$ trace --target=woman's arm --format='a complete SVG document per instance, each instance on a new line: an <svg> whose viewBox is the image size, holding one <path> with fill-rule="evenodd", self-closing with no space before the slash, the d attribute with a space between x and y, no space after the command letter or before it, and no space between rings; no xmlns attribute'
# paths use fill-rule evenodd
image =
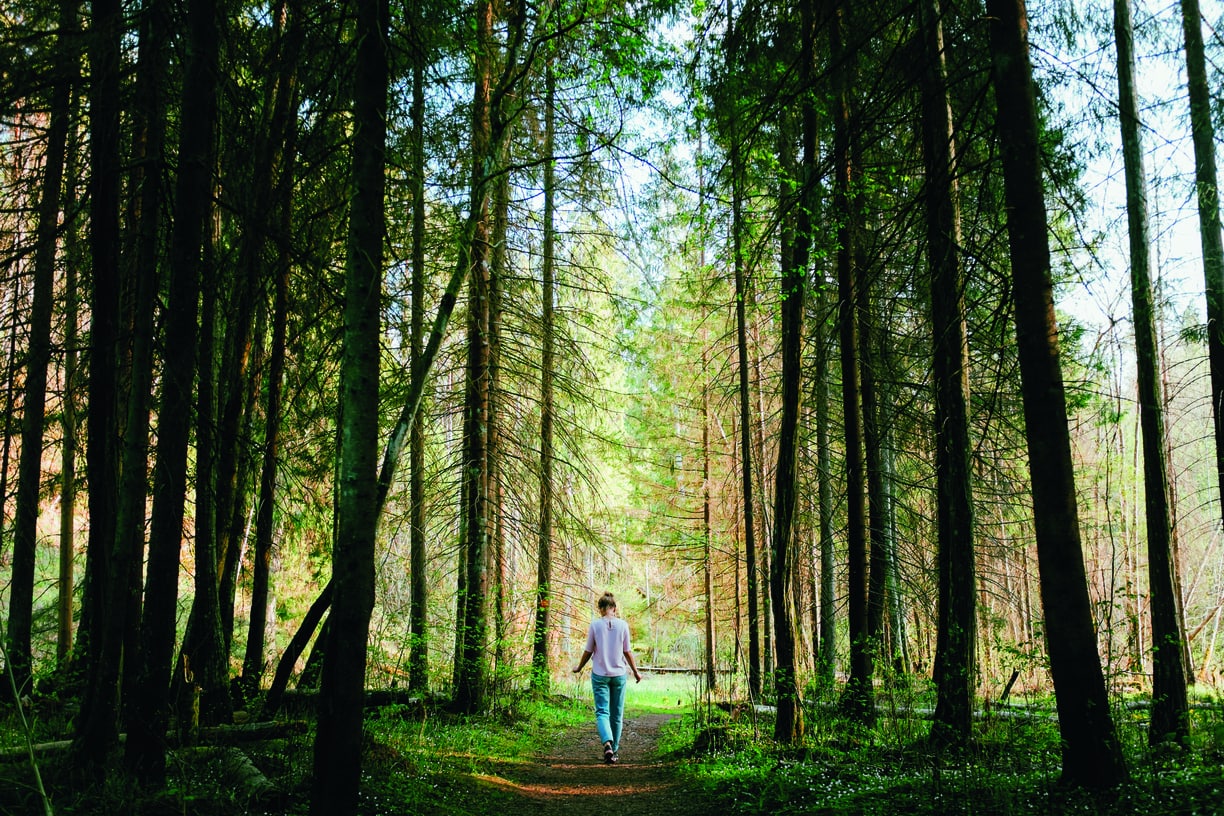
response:
<svg viewBox="0 0 1224 816"><path fill-rule="evenodd" d="M579 673L590 659L592 652L590 651L584 650L577 666L572 669L573 673Z"/></svg>
<svg viewBox="0 0 1224 816"><path fill-rule="evenodd" d="M632 651L626 650L623 653L635 677L635 682L641 682L642 676L636 665Z"/></svg>

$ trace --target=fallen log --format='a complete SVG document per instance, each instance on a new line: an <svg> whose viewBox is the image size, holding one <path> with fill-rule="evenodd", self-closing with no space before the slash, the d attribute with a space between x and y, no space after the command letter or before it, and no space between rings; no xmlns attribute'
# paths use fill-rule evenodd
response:
<svg viewBox="0 0 1224 816"><path fill-rule="evenodd" d="M289 721L267 722L201 727L198 733L197 746L231 746L254 741L283 738L307 733L308 723L302 719ZM54 755L68 750L72 746L73 740L59 740L36 744L31 747L35 757ZM29 760L30 751L23 747L0 749L0 762L10 763ZM181 741L177 732L167 733L166 742L168 749L181 748ZM126 734L119 734L120 745L125 742Z"/></svg>

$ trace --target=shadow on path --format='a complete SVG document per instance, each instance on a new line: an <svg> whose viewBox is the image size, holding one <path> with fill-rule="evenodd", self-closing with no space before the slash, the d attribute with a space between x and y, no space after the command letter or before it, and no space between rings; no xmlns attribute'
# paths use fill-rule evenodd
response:
<svg viewBox="0 0 1224 816"><path fill-rule="evenodd" d="M657 759L660 727L674 715L652 714L626 719L621 742L620 761L615 765L605 765L593 725L565 732L546 753L523 763L506 763L494 767L490 774L478 778L482 782L512 796L503 813L507 816L518 813L557 816L576 813L613 812L622 807L632 807L639 812L653 816L698 816L705 813L699 802L680 788L675 778L674 763Z"/></svg>

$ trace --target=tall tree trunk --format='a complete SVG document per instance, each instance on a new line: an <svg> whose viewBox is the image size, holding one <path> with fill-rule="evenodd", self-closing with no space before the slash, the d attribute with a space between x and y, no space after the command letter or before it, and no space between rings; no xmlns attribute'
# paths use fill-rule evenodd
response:
<svg viewBox="0 0 1224 816"><path fill-rule="evenodd" d="M488 493L487 425L489 404L488 297L488 166L494 158L490 104L493 52L493 5L487 0L480 0L476 6L476 71L472 119L472 185L471 210L480 214L471 243L470 258L467 367L465 389L464 431L465 532L466 576L462 598L463 615L461 621L462 646L457 652L458 661L453 708L469 714L483 709L485 688L485 647L487 618L485 608Z"/></svg>
<svg viewBox="0 0 1224 816"><path fill-rule="evenodd" d="M855 245L858 256L855 266L859 279L855 312L859 326L860 372L860 385L863 420L864 458L867 486L868 516L868 576L867 635L873 655L886 659L884 633L887 552L886 545L887 505L882 456L882 410L878 396L877 369L881 356L874 327L871 271L865 250L866 236L862 232ZM863 213L863 207L857 203L853 207L857 213ZM854 162L854 166L863 166L859 156Z"/></svg>
<svg viewBox="0 0 1224 816"><path fill-rule="evenodd" d="M60 544L58 563L58 605L57 667L62 671L69 665L72 653L76 537L77 457L77 441L78 317L78 279L75 258L70 257L65 265L64 300L64 354L63 375L64 389L61 412L62 421L60 519ZM75 198L75 191L70 198Z"/></svg>
<svg viewBox="0 0 1224 816"><path fill-rule="evenodd" d="M767 510L769 497L766 491L765 425L766 419L760 353L759 324L754 320L754 340L757 353L752 357L755 385L755 417L753 425L755 451L754 462L756 471L755 476L759 491L757 512L758 526L763 538L758 548L758 581L763 588L758 594L761 610L761 655L763 663L762 669L765 677L772 677L774 669L773 622L772 618L770 584L772 546L770 520ZM779 253L784 257L790 256L790 238L784 238Z"/></svg>
<svg viewBox="0 0 1224 816"><path fill-rule="evenodd" d="M413 2L414 19L412 43L412 101L411 116L413 137L411 142L413 207L411 260L412 268L410 325L411 365L414 372L420 364L424 341L425 253L425 86L424 77L426 65L424 33L421 29L421 4ZM410 691L425 691L428 687L428 624L424 488L425 446L424 420L418 411L412 422L409 443L410 542L410 570L411 574L409 684Z"/></svg>
<svg viewBox="0 0 1224 816"><path fill-rule="evenodd" d="M543 169L544 194L542 268L541 359L540 499L537 553L537 573L532 665L532 689L537 693L546 693L550 685L549 644L549 626L552 597L551 582L552 567L554 450L553 427L554 422L555 314L555 105L556 83L553 63L550 58L545 67L545 77Z"/></svg>
<svg viewBox="0 0 1224 816"><path fill-rule="evenodd" d="M904 599L901 590L896 491L897 479L895 459L895 436L892 427L885 430L881 453L884 477L887 526L885 532L885 545L886 565L885 588L888 625L889 650L893 663L894 672L906 675L910 670L910 662Z"/></svg>
<svg viewBox="0 0 1224 816"><path fill-rule="evenodd" d="M968 340L965 307L965 278L960 256L961 234L958 185L956 179L956 142L949 99L940 0L924 0L920 8L925 62L922 85L923 146L927 183L927 252L930 280L934 365L939 601L934 673L937 701L931 732L931 741L940 746L963 748L971 741L975 674L976 608L974 591L975 565L972 489L970 457Z"/></svg>
<svg viewBox="0 0 1224 816"><path fill-rule="evenodd" d="M1215 152L1216 144L1212 108L1211 88L1208 83L1201 14L1199 0L1181 0L1181 7L1188 85L1190 113L1195 160L1195 178L1205 285L1209 355L1218 487L1224 497L1224 239L1221 234L1220 204ZM1224 500L1220 511L1224 514Z"/></svg>
<svg viewBox="0 0 1224 816"><path fill-rule="evenodd" d="M50 360L55 271L72 91L78 72L76 61L78 8L76 0L63 0L60 12L60 32L56 48L56 74L51 103L43 169L43 182L37 217L32 299L25 367L25 388L13 537L12 579L9 588L9 605L6 657L20 696L28 690L32 671L31 636L45 416L47 376Z"/></svg>
<svg viewBox="0 0 1224 816"><path fill-rule="evenodd" d="M510 189L509 172L502 172L493 184L488 296L488 403L486 427L487 443L487 523L489 592L491 596L494 634L494 677L497 684L505 675L506 650L505 635L506 606L505 591L505 532L501 467L502 463L500 417L502 409L501 378L501 331L505 282L508 275L506 242L508 227ZM510 167L510 141L504 140L496 146L498 167Z"/></svg>
<svg viewBox="0 0 1224 816"><path fill-rule="evenodd" d="M381 515L410 432L416 423L426 387L426 381L436 357L469 270L470 251L476 230L477 213L469 213L456 243L458 248L456 261L441 297L424 349L412 368L409 391L396 422L387 440L378 474L375 513ZM295 663L329 608L333 594L333 584L330 580L320 592L280 660L267 700L277 699L283 694ZM265 718L273 715L277 707L266 703L261 714Z"/></svg>
<svg viewBox="0 0 1224 816"><path fill-rule="evenodd" d="M831 688L836 676L836 597L834 577L835 567L835 544L833 527L832 467L828 427L829 421L829 400L828 373L830 349L827 339L825 307L827 298L823 279L817 297L822 307L814 331L814 378L816 419L820 573L819 584L819 658L817 662L817 674L823 684Z"/></svg>
<svg viewBox="0 0 1224 816"><path fill-rule="evenodd" d="M1169 739L1184 741L1188 735L1188 709L1182 633L1176 600L1172 550L1173 532L1163 398L1159 373L1160 361L1150 274L1151 253L1145 176L1138 109L1130 0L1114 0L1114 29L1118 59L1119 99L1130 244L1131 281L1144 472L1144 482L1153 650L1153 701L1149 739L1153 745Z"/></svg>
<svg viewBox="0 0 1224 816"><path fill-rule="evenodd" d="M711 472L709 382L703 380L702 387L702 500L703 515L702 532L703 552L702 556L703 574L705 654L706 688L712 694L718 687L714 617L715 603L713 583L712 540ZM703 336L702 361L702 372L708 371L708 350Z"/></svg>
<svg viewBox="0 0 1224 816"><path fill-rule="evenodd" d="M209 708L219 699L218 708L224 712L228 698L228 688L223 699L218 686L225 687L228 671L221 627L218 562L216 556L218 516L215 499L216 445L216 369L214 364L216 316L219 286L216 276L210 275L201 281L200 332L198 341L195 448L195 520L194 595L173 679L172 696L180 710L191 703L194 685L208 690ZM214 214L213 233L205 243L205 271L216 269L211 259L216 226Z"/></svg>
<svg viewBox="0 0 1224 816"><path fill-rule="evenodd" d="M1003 166L1017 333L1041 591L1051 667L1062 739L1063 779L1069 784L1098 789L1115 787L1128 776L1112 718L1099 659L1081 545L1065 394L1060 366L1057 327L1054 310L1047 221L1039 148L1039 134L1027 37L1028 29L1024 0L987 0L995 96L1007 103L998 105L996 122Z"/></svg>
<svg viewBox="0 0 1224 816"><path fill-rule="evenodd" d="M251 275L261 272L265 233L278 235L278 248L273 276L273 309L267 403L252 563L252 586L246 651L244 656L242 676L250 691L257 688L265 667L265 639L272 554L277 462L280 442L281 398L286 342L290 257L288 252L297 104L296 72L301 10L281 0L274 11L274 58L277 72L268 92L269 121L259 151L263 159L257 162L257 188L252 215L254 228L246 239L252 245ZM264 212L274 213L279 222L275 230L263 228Z"/></svg>
<svg viewBox="0 0 1224 816"><path fill-rule="evenodd" d="M816 170L816 116L811 93L803 93L801 129L803 152L796 190L787 195L795 211L792 253L781 255L788 264L782 268L782 401L774 498L775 504L770 585L775 624L777 713L774 736L781 743L800 741L804 732L801 687L798 676L797 631L798 607L793 578L797 567L798 455L802 409L802 357L806 288L811 240L811 210ZM812 0L808 0L800 6L799 79L802 90L809 91L814 73L815 12Z"/></svg>
<svg viewBox="0 0 1224 816"><path fill-rule="evenodd" d="M120 0L93 0L91 11L89 111L90 115L90 248L92 276L90 306L90 363L86 463L89 488L89 532L86 569L86 600L89 625L81 628L79 641L84 641L86 687L76 722L73 766L100 776L108 752L117 744L122 643L126 622L118 603L129 575L123 554L115 550L119 474L118 403L119 231L120 149L120 42L124 27Z"/></svg>
<svg viewBox="0 0 1224 816"><path fill-rule="evenodd" d="M388 44L389 8L385 0L359 0L356 7L357 58L354 91L353 184L347 243L344 346L341 389L342 413L338 521L333 560L334 599L322 675L315 746L311 813L320 816L346 816L357 813L363 739L363 709L366 654L375 589L375 542L378 517L378 434L380 328L383 245L386 229L384 210L389 64Z"/></svg>
<svg viewBox="0 0 1224 816"><path fill-rule="evenodd" d="M737 136L733 125L731 138L732 192L732 240L736 298L735 304L739 386L740 476L742 497L748 630L748 680L750 697L757 700L761 693L761 662L760 625L755 506L753 483L754 456L752 442L752 395L750 385L751 364L748 352L747 302L749 298L749 285L743 249L744 218L743 213L743 160Z"/></svg>
<svg viewBox="0 0 1224 816"><path fill-rule="evenodd" d="M738 385L739 467L742 512L748 634L748 688L750 699L759 699L762 689L760 627L755 504L753 479L754 457L752 447L750 364L748 345L747 305L750 296L748 274L743 246L746 227L743 208L745 162L739 132L737 111L733 106L728 124L730 156L732 218L731 227L732 260L735 284L735 307ZM733 47L735 18L732 0L727 0L726 54L728 71L735 71Z"/></svg>
<svg viewBox="0 0 1224 816"><path fill-rule="evenodd" d="M131 228L136 236L134 258L125 263L123 293L131 299L123 308L130 334L129 391L124 425L118 524L119 547L129 554L132 575L126 603L130 621L125 647L124 680L125 687L137 687L144 660L140 644L141 590L144 581L145 535L149 481L149 429L153 384L155 315L162 279L165 234L163 209L168 85L167 72L170 61L171 10L166 2L149 2L142 8L136 76L135 135L131 185L135 193L131 208Z"/></svg>
<svg viewBox="0 0 1224 816"><path fill-rule="evenodd" d="M204 246L210 214L217 103L217 72L219 44L216 0L191 0L188 9L189 58L183 85L182 125L175 195L175 218L168 263L170 274L166 318L164 362L158 415L157 450L143 618L140 633L138 678L131 699L125 760L143 782L158 787L164 785L171 667L175 644L179 570L181 555L198 331L198 306ZM138 463L125 462L125 470Z"/></svg>
<svg viewBox="0 0 1224 816"><path fill-rule="evenodd" d="M264 345L255 339L261 334L255 327L262 324L266 306L259 274L247 271L225 290L230 293L222 344L223 351L217 384L219 411L216 499L217 505L216 533L219 580L219 609L221 617L222 651L228 657L231 648L238 573L240 566L249 495L252 460L246 441L249 437L256 389L253 380Z"/></svg>
<svg viewBox="0 0 1224 816"><path fill-rule="evenodd" d="M836 66L834 104L834 211L839 219L837 254L840 340L847 490L848 619L850 647L850 676L843 694L843 706L853 716L864 721L873 718L872 660L868 627L868 562L866 487L859 353L859 332L854 310L859 298L856 264L854 217L851 210L853 176L850 95L853 79L852 55L845 53L845 30L848 7L838 0L830 26L832 60Z"/></svg>

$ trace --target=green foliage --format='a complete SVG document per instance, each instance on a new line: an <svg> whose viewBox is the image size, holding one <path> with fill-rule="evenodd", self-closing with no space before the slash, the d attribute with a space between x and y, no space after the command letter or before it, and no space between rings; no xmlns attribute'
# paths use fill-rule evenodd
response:
<svg viewBox="0 0 1224 816"><path fill-rule="evenodd" d="M1191 749L1168 747L1149 753L1140 740L1127 740L1134 779L1118 791L1098 796L1060 786L1058 777L1061 760L1058 731L1049 707L1025 712L1013 709L985 716L976 726L974 747L962 754L934 753L925 738L927 719L920 691L911 687L903 694L881 702L878 721L872 729L844 720L826 700L817 699L805 712L810 733L800 746L779 746L758 736L771 730L739 713L697 716L672 730L668 750L693 758L679 767L717 812L736 814L1026 814L1205 814L1218 812L1218 799L1224 777L1219 761L1224 715L1218 705L1196 711L1195 738L1200 742ZM707 738L713 731L723 735L715 742Z"/></svg>

